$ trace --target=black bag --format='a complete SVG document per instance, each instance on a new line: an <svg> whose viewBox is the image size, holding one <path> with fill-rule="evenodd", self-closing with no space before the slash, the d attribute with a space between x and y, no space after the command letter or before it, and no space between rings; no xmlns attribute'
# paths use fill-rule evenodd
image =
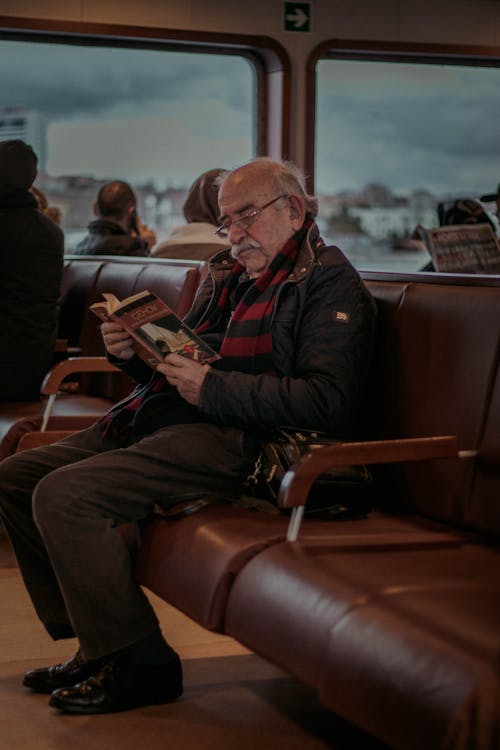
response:
<svg viewBox="0 0 500 750"><path fill-rule="evenodd" d="M367 467L362 464L342 467L334 467L318 477L310 491L305 510L305 516L322 517L354 517L367 515L372 508L371 489L373 478ZM320 446L337 444L344 441L334 439L323 433L313 431L282 428L275 431L269 439L260 440L261 452L257 460L254 473L248 478L248 491L276 502L281 482L288 469L299 460L302 455Z"/></svg>

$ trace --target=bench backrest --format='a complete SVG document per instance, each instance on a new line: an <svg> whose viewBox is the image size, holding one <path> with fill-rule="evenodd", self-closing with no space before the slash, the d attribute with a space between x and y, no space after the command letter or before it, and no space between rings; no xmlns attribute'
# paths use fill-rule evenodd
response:
<svg viewBox="0 0 500 750"><path fill-rule="evenodd" d="M395 274L364 273L364 280L376 300L379 314L378 338L370 380L367 437L374 439L457 434L460 450L479 450L479 459L451 459L404 465L392 465L380 472L385 500L407 507L428 517L494 534L500 534L500 459L500 278L428 275L399 276ZM87 309L107 291L121 298L148 289L157 293L183 317L189 308L205 269L204 264L196 261L173 261L166 259L67 256L64 276L60 335L68 339L70 345L80 346L83 354L94 355L104 354L97 317ZM129 393L132 383L124 376L93 375L84 380L84 388L90 393L118 399Z"/></svg>
<svg viewBox="0 0 500 750"><path fill-rule="evenodd" d="M121 299L147 289L158 294L180 317L184 316L191 306L205 265L197 261L178 261L167 259L94 256L69 256L65 260L60 309L59 338L68 339L68 346L79 347L82 355L96 356L105 355L100 329L100 321L89 309L91 303L102 300L102 294L109 291ZM126 375L87 375L82 378L82 387L85 392L118 400L130 392L133 383Z"/></svg>
<svg viewBox="0 0 500 750"><path fill-rule="evenodd" d="M457 435L460 450L479 450L478 459L452 459L390 466L382 472L389 481L383 486L392 488L394 498L426 516L493 534L500 534L500 472L500 381L499 362L500 340L500 278L469 281L443 277L427 278L391 278L387 275L365 274L365 282L376 300L379 312L379 336L374 359L370 391L369 436L374 438L419 437L435 435Z"/></svg>

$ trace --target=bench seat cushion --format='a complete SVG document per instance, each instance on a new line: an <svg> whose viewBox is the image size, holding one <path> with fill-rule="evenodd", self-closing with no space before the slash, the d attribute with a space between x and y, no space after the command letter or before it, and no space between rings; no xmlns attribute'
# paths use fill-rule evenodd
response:
<svg viewBox="0 0 500 750"><path fill-rule="evenodd" d="M500 651L500 586L490 578L481 584L475 576L461 582L453 582L453 575L446 581L436 574L459 560L466 566L469 561L474 572L478 571L476 551L469 548L444 556L440 553L436 555L435 583L431 575L420 585L390 589L367 601L366 605L352 610L334 627L324 657L324 667L319 680L318 695L322 703L385 741L391 746L412 750L441 747L463 708L483 682L492 679ZM486 745L473 741L468 747L486 749ZM484 715L488 700L483 706L475 706L479 715ZM494 564L497 581L500 572L497 558ZM484 558L483 571L494 561Z"/></svg>
<svg viewBox="0 0 500 750"><path fill-rule="evenodd" d="M144 530L138 556L136 570L138 580L152 591L208 629L223 633L227 597L235 578L248 561L262 550L283 540L286 534L287 518L226 505L218 505L205 508L192 515L173 521L158 517Z"/></svg>
<svg viewBox="0 0 500 750"><path fill-rule="evenodd" d="M436 524L427 526L420 518L393 518L384 531L384 520L375 513L369 518L334 528L330 539L301 534L298 542L276 545L251 559L235 581L228 600L225 632L316 689L322 703L396 748L438 747L461 705L500 653L500 549L477 544L467 536Z"/></svg>

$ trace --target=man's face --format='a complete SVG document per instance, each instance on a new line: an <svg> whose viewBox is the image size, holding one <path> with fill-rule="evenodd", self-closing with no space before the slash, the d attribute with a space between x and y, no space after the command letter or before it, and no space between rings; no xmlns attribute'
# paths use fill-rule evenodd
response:
<svg viewBox="0 0 500 750"><path fill-rule="evenodd" d="M253 165L240 169L226 178L219 194L219 205L222 222L232 222L229 229L229 239L231 243L233 257L244 266L251 278L256 278L263 272L291 236L299 229L303 222L303 212L297 210L296 203L300 203L296 196L285 197L266 207L253 218L252 222L246 229L236 226L234 222L277 198L279 194L268 172L261 173Z"/></svg>

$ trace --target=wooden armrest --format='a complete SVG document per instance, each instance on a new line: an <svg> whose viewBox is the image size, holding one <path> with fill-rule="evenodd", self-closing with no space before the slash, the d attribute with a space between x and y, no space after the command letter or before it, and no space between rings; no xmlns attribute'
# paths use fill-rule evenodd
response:
<svg viewBox="0 0 500 750"><path fill-rule="evenodd" d="M332 467L356 464L377 464L429 460L437 458L454 457L468 458L477 455L477 451L458 451L456 436L438 436L434 437L347 443L316 447L298 461L285 475L282 481L278 498L278 505L283 508L293 508L287 539L294 542L297 537L304 509L310 490L315 480L323 473Z"/></svg>
<svg viewBox="0 0 500 750"><path fill-rule="evenodd" d="M42 384L41 391L42 395L52 395L56 394L61 384L66 377L74 373L91 372L120 372L119 368L113 365L104 356L85 356L81 357L71 357L62 361L55 365L46 376Z"/></svg>
<svg viewBox="0 0 500 750"><path fill-rule="evenodd" d="M61 385L65 378L73 373L92 372L120 372L119 368L113 365L103 356L86 356L82 357L71 357L62 361L55 365L46 376L42 384L41 393L49 397L43 414L42 423L40 430L42 432L46 431L49 419L52 413L55 400Z"/></svg>

